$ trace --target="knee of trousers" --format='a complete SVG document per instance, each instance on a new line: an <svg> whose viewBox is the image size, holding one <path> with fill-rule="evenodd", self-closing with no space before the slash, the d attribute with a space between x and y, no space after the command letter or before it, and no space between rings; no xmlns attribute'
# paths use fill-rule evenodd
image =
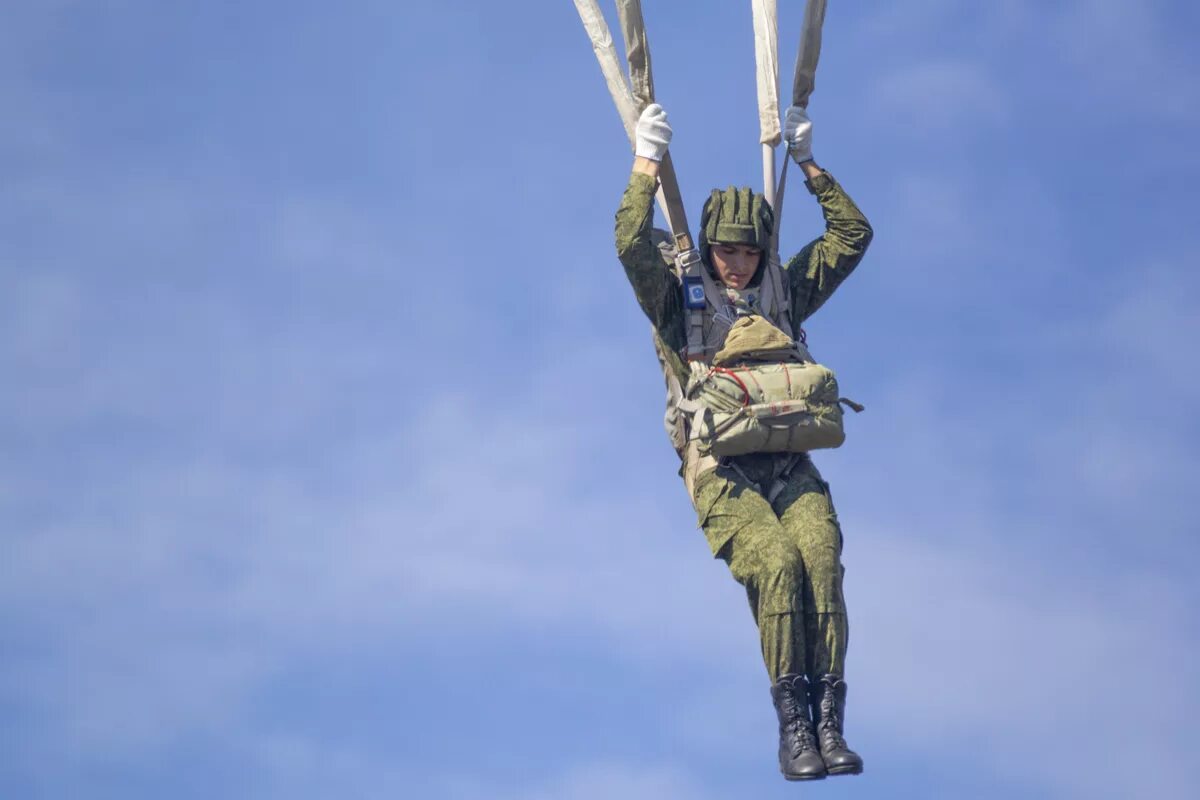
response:
<svg viewBox="0 0 1200 800"><path fill-rule="evenodd" d="M806 607L809 612L822 613L845 614L845 604L843 592L843 580L844 570L836 554L821 553L806 561L805 589Z"/></svg>
<svg viewBox="0 0 1200 800"><path fill-rule="evenodd" d="M744 576L743 583L757 594L761 614L774 615L801 613L803 606L804 567L800 554L795 548L782 544L774 547L764 548Z"/></svg>

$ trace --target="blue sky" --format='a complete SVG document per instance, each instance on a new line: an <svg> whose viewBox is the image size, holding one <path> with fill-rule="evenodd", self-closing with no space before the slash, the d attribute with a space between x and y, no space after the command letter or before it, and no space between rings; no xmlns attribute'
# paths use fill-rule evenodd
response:
<svg viewBox="0 0 1200 800"><path fill-rule="evenodd" d="M809 344L868 412L851 419L847 445L818 457L844 523L850 627L848 730L868 772L799 789L778 778L768 689L744 595L704 545L660 424L662 389L646 327L612 251L612 220L631 162L626 141L571 3L172 3L41 0L0 11L0 375L0 796L7 798L385 798L569 800L757 797L1194 798L1200 606L1193 482L1198 473L1197 278L1200 102L1196 5L1158 0L831 2L813 106L815 153L871 217L877 237L860 269L809 324ZM711 186L760 180L749 4L645 0L659 96L677 131L672 150L693 215ZM792 252L821 231L818 207L798 191L787 204L782 249ZM791 63L800 13L787 4L780 60Z"/></svg>

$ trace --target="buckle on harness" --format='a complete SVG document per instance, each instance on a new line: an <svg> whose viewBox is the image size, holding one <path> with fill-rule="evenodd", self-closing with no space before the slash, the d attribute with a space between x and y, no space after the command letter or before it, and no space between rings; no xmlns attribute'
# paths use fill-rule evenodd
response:
<svg viewBox="0 0 1200 800"><path fill-rule="evenodd" d="M676 263L679 269L685 274L698 274L701 261L701 257L699 251L693 248L679 252L676 258Z"/></svg>

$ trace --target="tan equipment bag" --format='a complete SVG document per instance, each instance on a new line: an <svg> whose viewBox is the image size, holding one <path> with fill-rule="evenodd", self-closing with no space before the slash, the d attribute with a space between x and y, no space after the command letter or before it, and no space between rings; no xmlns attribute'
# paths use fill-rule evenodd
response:
<svg viewBox="0 0 1200 800"><path fill-rule="evenodd" d="M845 438L841 401L860 411L862 406L841 399L834 372L812 361L806 350L760 315L741 317L733 326L722 350L714 357L712 366L694 365L681 409L691 414L689 433L703 454L719 457L761 453L794 453L841 446Z"/></svg>

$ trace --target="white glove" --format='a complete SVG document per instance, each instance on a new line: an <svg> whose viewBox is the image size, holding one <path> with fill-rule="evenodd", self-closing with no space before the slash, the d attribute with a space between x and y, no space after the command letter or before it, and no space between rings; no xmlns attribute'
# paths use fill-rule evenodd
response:
<svg viewBox="0 0 1200 800"><path fill-rule="evenodd" d="M635 155L658 162L662 160L672 137L672 130L667 119L667 114L660 104L654 103L647 106L643 111L636 125L636 138Z"/></svg>
<svg viewBox="0 0 1200 800"><path fill-rule="evenodd" d="M812 123L805 109L797 106L790 106L785 115L783 130L783 136L788 145L789 152L798 165L813 160L812 147Z"/></svg>

